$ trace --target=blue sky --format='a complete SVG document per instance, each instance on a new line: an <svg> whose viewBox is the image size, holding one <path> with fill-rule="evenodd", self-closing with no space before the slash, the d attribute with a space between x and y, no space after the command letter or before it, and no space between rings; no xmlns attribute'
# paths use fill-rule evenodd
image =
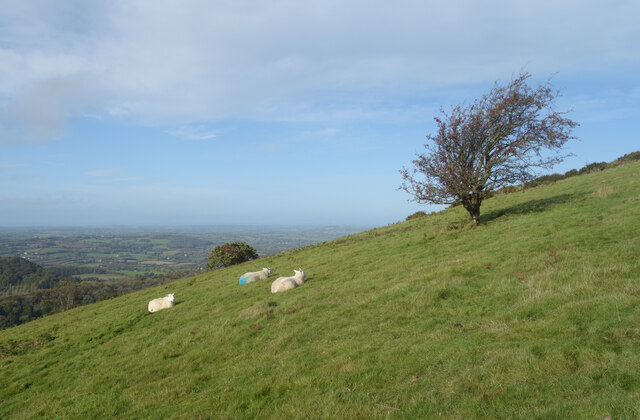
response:
<svg viewBox="0 0 640 420"><path fill-rule="evenodd" d="M270 2L182 0L178 2L73 0L0 2L0 226L171 225L341 225L380 226L399 221L417 210L433 211L437 208L408 202L408 194L398 190L401 166L407 166L423 146L440 108L471 101L489 90L495 81L505 84L522 71L530 72L534 83L548 80L563 93L556 105L581 125L574 132L580 139L566 148L575 155L554 170L558 173L596 161L609 161L640 148L637 125L640 118L640 11L639 1L471 1L274 1Z"/></svg>

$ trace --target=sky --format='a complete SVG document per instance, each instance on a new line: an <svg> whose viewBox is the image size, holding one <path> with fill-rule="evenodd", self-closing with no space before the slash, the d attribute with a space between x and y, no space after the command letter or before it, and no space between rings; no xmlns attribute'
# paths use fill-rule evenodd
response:
<svg viewBox="0 0 640 420"><path fill-rule="evenodd" d="M169 1L0 0L0 227L68 226L249 225L342 225L370 227L392 224L419 210L430 212L440 208L409 201L410 195L398 189L401 182L400 169L425 150L426 136L435 132L435 115L453 105L471 103L498 83L504 85L523 72L531 73L531 84L550 82L562 92L555 105L580 125L565 150L573 155L553 170L563 172L640 150L640 3L636 0L539 0L531 3L502 0L399 0L245 1L191 0Z"/></svg>

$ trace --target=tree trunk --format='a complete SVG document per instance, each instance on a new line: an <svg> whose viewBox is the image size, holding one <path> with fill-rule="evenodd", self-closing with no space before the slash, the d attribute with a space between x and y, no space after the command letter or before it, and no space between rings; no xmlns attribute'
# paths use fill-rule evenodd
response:
<svg viewBox="0 0 640 420"><path fill-rule="evenodd" d="M466 197L462 201L463 206L468 212L470 216L470 220L476 227L480 222L480 208L483 198L480 194L474 193Z"/></svg>
<svg viewBox="0 0 640 420"><path fill-rule="evenodd" d="M476 226L479 224L480 218L480 210L479 205L477 208L472 210L468 209L467 209L470 215L470 219L474 226Z"/></svg>

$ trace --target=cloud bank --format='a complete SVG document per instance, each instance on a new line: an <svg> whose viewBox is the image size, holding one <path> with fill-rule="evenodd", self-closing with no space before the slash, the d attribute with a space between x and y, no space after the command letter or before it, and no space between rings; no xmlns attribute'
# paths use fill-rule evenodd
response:
<svg viewBox="0 0 640 420"><path fill-rule="evenodd" d="M216 135L199 124L222 119L299 120L364 119L407 111L389 106L397 96L421 98L448 87L504 80L523 68L543 78L554 72L613 72L639 65L640 53L634 43L639 37L640 2L634 1L544 1L526 3L497 0L481 3L469 0L445 2L403 0L396 2L370 0L307 2L288 0L270 2L186 0L178 3L133 0L113 1L43 0L28 2L0 1L0 142L40 142L63 136L70 120L89 115L130 120L136 123L179 126L172 134L192 140L205 140Z"/></svg>

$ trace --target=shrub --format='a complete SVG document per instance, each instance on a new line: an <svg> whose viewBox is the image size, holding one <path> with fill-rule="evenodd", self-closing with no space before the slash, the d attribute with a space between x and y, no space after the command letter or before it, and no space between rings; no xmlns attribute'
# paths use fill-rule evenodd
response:
<svg viewBox="0 0 640 420"><path fill-rule="evenodd" d="M595 162L585 166L579 170L579 174L584 174L593 172L597 172L605 169L609 166L607 162Z"/></svg>
<svg viewBox="0 0 640 420"><path fill-rule="evenodd" d="M427 215L424 211L418 211L406 217L406 221L412 220L418 218L423 217Z"/></svg>
<svg viewBox="0 0 640 420"><path fill-rule="evenodd" d="M494 193L498 194L508 194L513 193L519 191L523 189L523 185L509 185L511 186L506 186L499 190Z"/></svg>
<svg viewBox="0 0 640 420"><path fill-rule="evenodd" d="M542 185L550 184L565 178L565 176L560 174L555 173L553 174L540 176L524 184L524 189L532 188L537 186Z"/></svg>
<svg viewBox="0 0 640 420"><path fill-rule="evenodd" d="M624 155L612 163L616 164L622 164L620 163L635 161L640 160L640 151L636 151L636 152L629 153Z"/></svg>
<svg viewBox="0 0 640 420"><path fill-rule="evenodd" d="M217 246L212 251L208 257L207 270L212 270L242 263L259 257L255 248L243 242L232 242Z"/></svg>

